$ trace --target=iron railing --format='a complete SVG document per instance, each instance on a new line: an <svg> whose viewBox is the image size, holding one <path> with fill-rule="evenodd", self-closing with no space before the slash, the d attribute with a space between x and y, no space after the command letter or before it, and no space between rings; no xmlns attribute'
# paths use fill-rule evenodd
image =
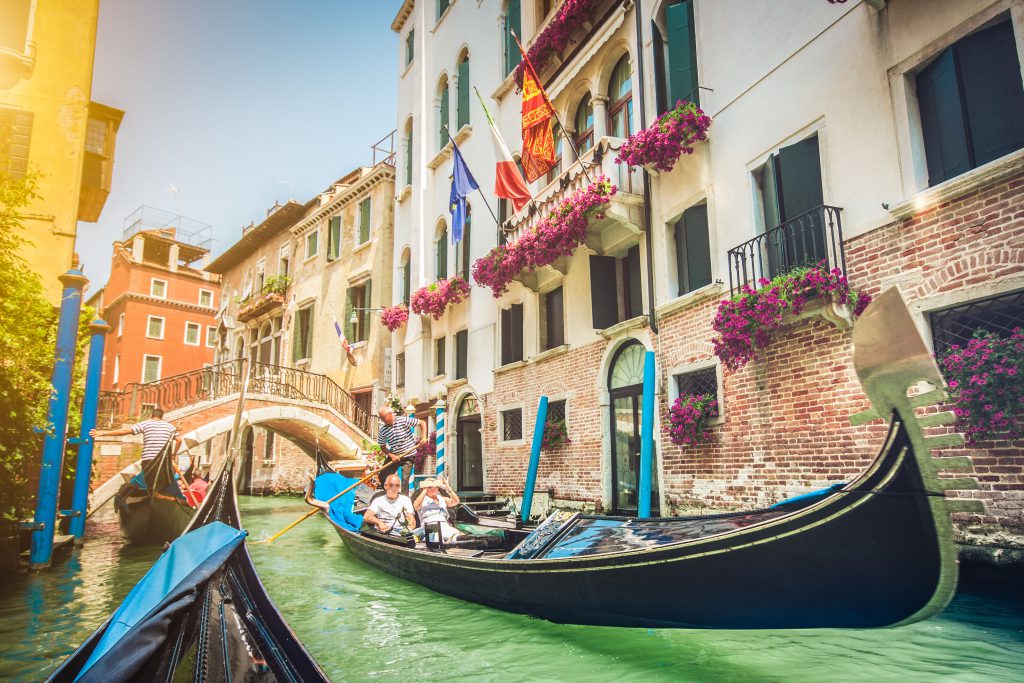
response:
<svg viewBox="0 0 1024 683"><path fill-rule="evenodd" d="M761 278L771 279L802 266L813 266L823 262L829 270L837 268L846 274L846 262L840 214L841 208L825 205L821 205L727 251L730 289L731 294L737 294L745 284L755 288Z"/></svg>
<svg viewBox="0 0 1024 683"><path fill-rule="evenodd" d="M239 393L245 374L247 359L237 359L148 383L130 383L120 392L101 392L97 423L106 426L148 418L153 407L159 407L167 412ZM348 419L370 437L376 436L378 417L367 412L349 393L328 377L298 369L254 362L250 376L249 393L326 404Z"/></svg>

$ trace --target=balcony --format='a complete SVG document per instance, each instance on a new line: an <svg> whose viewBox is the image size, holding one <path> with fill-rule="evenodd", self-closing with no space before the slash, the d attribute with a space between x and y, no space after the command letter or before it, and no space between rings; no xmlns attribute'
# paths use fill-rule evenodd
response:
<svg viewBox="0 0 1024 683"><path fill-rule="evenodd" d="M78 212L78 220L95 223L99 218L111 188L116 134L119 128L124 112L95 102L90 102L87 124Z"/></svg>
<svg viewBox="0 0 1024 683"><path fill-rule="evenodd" d="M760 278L772 279L799 267L813 266L823 261L829 270L837 268L846 274L846 263L839 207L821 205L729 250L727 254L731 296L737 294L745 284L756 289Z"/></svg>
<svg viewBox="0 0 1024 683"><path fill-rule="evenodd" d="M279 308L283 308L286 303L286 293L291 281L288 276L275 276L268 279L260 291L249 296L239 301L236 316L239 322L245 322L262 316Z"/></svg>
<svg viewBox="0 0 1024 683"><path fill-rule="evenodd" d="M630 171L627 166L615 164L615 156L624 139L604 136L593 148L582 155L582 164L586 167L589 178L582 171L581 164L574 159L571 150L564 151L562 160L565 170L536 194L533 202L523 211L510 218L502 227L505 243L513 242L576 191L586 187L599 175L607 176L618 189L601 218L591 217L584 246L599 255L619 255L638 242L644 227L643 194L643 173L638 169ZM554 263L532 272L523 272L516 279L525 286L536 291L544 290L550 282L561 278L566 272L566 259L560 259Z"/></svg>

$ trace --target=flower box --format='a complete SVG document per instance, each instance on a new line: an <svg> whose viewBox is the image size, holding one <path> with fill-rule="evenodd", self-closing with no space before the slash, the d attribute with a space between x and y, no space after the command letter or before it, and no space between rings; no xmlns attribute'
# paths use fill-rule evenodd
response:
<svg viewBox="0 0 1024 683"><path fill-rule="evenodd" d="M681 446L693 446L707 440L708 436L706 429L708 421L717 411L718 405L717 400L709 394L696 395L692 394L683 394L675 400L669 411L669 425L668 434L673 444Z"/></svg>
<svg viewBox="0 0 1024 683"><path fill-rule="evenodd" d="M698 107L691 102L679 101L673 109L660 116L647 128L629 136L618 151L616 162L626 164L631 168L642 166L652 173L671 171L682 154L692 154L694 150L693 146L696 142L705 140L712 120Z"/></svg>

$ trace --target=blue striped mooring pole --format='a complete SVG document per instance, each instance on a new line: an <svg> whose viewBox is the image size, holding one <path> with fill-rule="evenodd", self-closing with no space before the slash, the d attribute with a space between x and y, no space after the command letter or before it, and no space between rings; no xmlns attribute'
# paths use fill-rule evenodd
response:
<svg viewBox="0 0 1024 683"><path fill-rule="evenodd" d="M653 351L647 351L645 355L642 402L641 429L641 444L639 482L638 517L643 518L650 517L651 507L653 468L653 452L654 442L653 438L655 383L655 355Z"/></svg>
<svg viewBox="0 0 1024 683"><path fill-rule="evenodd" d="M81 426L73 492L72 510L73 516L70 521L69 530L79 544L83 540L88 503L89 486L94 450L94 440L88 435L96 425L106 333L110 330L110 326L102 319L94 319L89 326L91 334L85 389L82 407Z"/></svg>
<svg viewBox="0 0 1024 683"><path fill-rule="evenodd" d="M436 468L435 472L437 477L443 476L445 469L445 413L446 405L444 399L439 399L435 405L436 430Z"/></svg>

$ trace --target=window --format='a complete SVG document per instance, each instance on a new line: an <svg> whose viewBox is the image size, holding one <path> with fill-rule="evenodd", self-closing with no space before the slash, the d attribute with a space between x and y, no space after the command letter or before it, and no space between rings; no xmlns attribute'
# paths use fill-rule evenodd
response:
<svg viewBox="0 0 1024 683"><path fill-rule="evenodd" d="M401 291L402 303L409 307L411 299L411 251L407 248L403 253L401 271Z"/></svg>
<svg viewBox="0 0 1024 683"><path fill-rule="evenodd" d="M371 198L369 196L359 203L359 217L358 244L364 244L369 241L370 237L371 217Z"/></svg>
<svg viewBox="0 0 1024 683"><path fill-rule="evenodd" d="M514 304L509 309L501 310L501 361L503 365L523 360L523 304Z"/></svg>
<svg viewBox="0 0 1024 683"><path fill-rule="evenodd" d="M120 337L123 335L125 323L125 313L120 313L118 321L117 336Z"/></svg>
<svg viewBox="0 0 1024 683"><path fill-rule="evenodd" d="M199 323L190 322L186 322L185 325L184 344L192 346L196 346L200 345L200 338L202 327Z"/></svg>
<svg viewBox="0 0 1024 683"><path fill-rule="evenodd" d="M25 176L28 170L28 160L34 114L30 112L11 108L0 108L0 173L5 173L14 178L20 178ZM0 22L0 37L4 32L4 22ZM18 50L24 49L24 44Z"/></svg>
<svg viewBox="0 0 1024 683"><path fill-rule="evenodd" d="M119 381L120 354L116 354L114 358L112 383L116 385Z"/></svg>
<svg viewBox="0 0 1024 683"><path fill-rule="evenodd" d="M678 290L679 295L685 294L710 284L712 280L707 205L702 204L687 209L675 224L674 229Z"/></svg>
<svg viewBox="0 0 1024 683"><path fill-rule="evenodd" d="M546 178L546 183L551 183L561 174L562 170L563 132L560 126L553 122L553 132L556 162L548 172Z"/></svg>
<svg viewBox="0 0 1024 683"><path fill-rule="evenodd" d="M450 0L437 0L437 18L439 19L444 13L450 5Z"/></svg>
<svg viewBox="0 0 1024 683"><path fill-rule="evenodd" d="M442 220L439 227L439 233L435 241L435 279L439 280L447 278L447 230Z"/></svg>
<svg viewBox="0 0 1024 683"><path fill-rule="evenodd" d="M546 418L546 422L551 422L560 423L565 427L568 432L566 420L567 416L566 409L566 399L549 401Z"/></svg>
<svg viewBox="0 0 1024 683"><path fill-rule="evenodd" d="M160 279L153 278L151 281L151 287L150 296L161 299L166 299L167 295L167 282Z"/></svg>
<svg viewBox="0 0 1024 683"><path fill-rule="evenodd" d="M500 198L497 200L498 222L498 228L497 241L498 245L503 245L507 243L507 237L504 226L509 217L509 200Z"/></svg>
<svg viewBox="0 0 1024 683"><path fill-rule="evenodd" d="M472 210L471 206L467 201L466 206L466 213L462 238L455 246L455 274L460 275L467 283L470 281L471 259L471 238Z"/></svg>
<svg viewBox="0 0 1024 683"><path fill-rule="evenodd" d="M411 118L406 125L405 148L405 185L411 185L413 172L413 123Z"/></svg>
<svg viewBox="0 0 1024 683"><path fill-rule="evenodd" d="M639 245L630 248L624 257L590 256L590 264L592 317L594 329L604 329L622 321L643 315L640 254Z"/></svg>
<svg viewBox="0 0 1024 683"><path fill-rule="evenodd" d="M633 131L633 113L631 72L628 53L622 57L615 66L610 79L608 96L609 100L609 132L613 137L627 138Z"/></svg>
<svg viewBox="0 0 1024 683"><path fill-rule="evenodd" d="M940 311L930 312L929 317L933 340L933 348L936 355L943 355L954 343L962 348L969 342L976 330L983 330L1005 337L1011 336L1015 327L1024 328L1024 290L1017 291L967 303Z"/></svg>
<svg viewBox="0 0 1024 683"><path fill-rule="evenodd" d="M278 273L279 276L288 276L290 268L290 255L288 251L283 249L279 254Z"/></svg>
<svg viewBox="0 0 1024 683"><path fill-rule="evenodd" d="M212 326L207 326L206 345L209 348L216 348L217 346L218 336L216 327Z"/></svg>
<svg viewBox="0 0 1024 683"><path fill-rule="evenodd" d="M415 38L414 37L414 29L411 28L406 36L405 47L405 65L408 66L413 61L414 55Z"/></svg>
<svg viewBox="0 0 1024 683"><path fill-rule="evenodd" d="M308 306L295 312L293 331L294 329L293 344L293 362L312 358L312 316L313 310L312 306Z"/></svg>
<svg viewBox="0 0 1024 683"><path fill-rule="evenodd" d="M575 143L578 153L582 155L591 149L594 144L594 134L593 109L590 95L588 92L581 100L577 108L574 118L575 132Z"/></svg>
<svg viewBox="0 0 1024 683"><path fill-rule="evenodd" d="M263 459L265 463L272 463L275 459L275 434L268 430L264 430L265 435Z"/></svg>
<svg viewBox="0 0 1024 683"><path fill-rule="evenodd" d="M435 376L445 375L446 371L446 337L441 337L436 339L435 340Z"/></svg>
<svg viewBox="0 0 1024 683"><path fill-rule="evenodd" d="M541 343L542 348L546 350L555 348L565 343L564 330L564 305L562 286L543 295L542 300L542 317L543 325L541 331L542 338Z"/></svg>
<svg viewBox="0 0 1024 683"><path fill-rule="evenodd" d="M455 335L455 374L454 379L462 379L467 377L468 371L468 330L460 330Z"/></svg>
<svg viewBox="0 0 1024 683"><path fill-rule="evenodd" d="M213 307L213 291L204 289L199 289L199 305L204 307L211 308Z"/></svg>
<svg viewBox="0 0 1024 683"><path fill-rule="evenodd" d="M329 262L337 259L340 253L341 235L341 215L333 216L329 219L328 228L328 240L326 257Z"/></svg>
<svg viewBox="0 0 1024 683"><path fill-rule="evenodd" d="M305 256L307 260L317 255L318 251L318 230L314 230L306 235L305 242Z"/></svg>
<svg viewBox="0 0 1024 683"><path fill-rule="evenodd" d="M25 53L28 29L32 12L33 0L15 0L4 3L4 20L0 24L0 48L5 48L18 53Z"/></svg>
<svg viewBox="0 0 1024 683"><path fill-rule="evenodd" d="M102 155L106 155L107 122L103 120L92 118L88 118L87 122L85 144L85 151L95 154Z"/></svg>
<svg viewBox="0 0 1024 683"><path fill-rule="evenodd" d="M521 22L521 0L509 0L502 28L502 44L504 48L504 74L509 74L516 69L521 60L521 55L512 34L522 37Z"/></svg>
<svg viewBox="0 0 1024 683"><path fill-rule="evenodd" d="M345 321L345 336L351 342L365 341L368 339L371 319L370 300L372 282L368 279L365 283L355 286L349 286L346 294Z"/></svg>
<svg viewBox="0 0 1024 683"><path fill-rule="evenodd" d="M501 411L502 433L502 441L517 441L523 439L522 408Z"/></svg>
<svg viewBox="0 0 1024 683"><path fill-rule="evenodd" d="M147 337L154 339L164 339L164 318L150 315L148 316L147 329Z"/></svg>
<svg viewBox="0 0 1024 683"><path fill-rule="evenodd" d="M406 357L404 352L396 354L395 358L396 376L396 388L403 388L405 385L405 361Z"/></svg>
<svg viewBox="0 0 1024 683"><path fill-rule="evenodd" d="M470 123L470 70L469 54L465 54L458 65L457 88L457 123L456 130Z"/></svg>
<svg viewBox="0 0 1024 683"><path fill-rule="evenodd" d="M449 121L449 86L447 77L443 77L439 92L438 119L439 143L439 148L443 148L447 143L449 139L448 127Z"/></svg>
<svg viewBox="0 0 1024 683"><path fill-rule="evenodd" d="M945 50L915 77L930 187L1024 147L1024 90L1016 46L1010 20L1005 21L965 37Z"/></svg>
<svg viewBox="0 0 1024 683"><path fill-rule="evenodd" d="M161 377L161 372L162 358L159 356L149 355L145 355L143 362L142 382L146 383L158 381Z"/></svg>
<svg viewBox="0 0 1024 683"><path fill-rule="evenodd" d="M718 378L716 366L712 366L703 369L677 374L674 377L678 397L687 394L696 396L709 395L717 401L719 396L718 391ZM709 416L714 417L720 416L720 405L709 411Z"/></svg>
<svg viewBox="0 0 1024 683"><path fill-rule="evenodd" d="M266 279L266 262L265 258L261 258L256 265L256 282L255 286L257 294L263 293Z"/></svg>
<svg viewBox="0 0 1024 683"><path fill-rule="evenodd" d="M676 0L664 8L664 22L667 33L663 35L657 21L652 25L655 88L657 113L661 114L673 108L678 101L688 101L699 105L699 94L696 52L696 42L693 0Z"/></svg>

